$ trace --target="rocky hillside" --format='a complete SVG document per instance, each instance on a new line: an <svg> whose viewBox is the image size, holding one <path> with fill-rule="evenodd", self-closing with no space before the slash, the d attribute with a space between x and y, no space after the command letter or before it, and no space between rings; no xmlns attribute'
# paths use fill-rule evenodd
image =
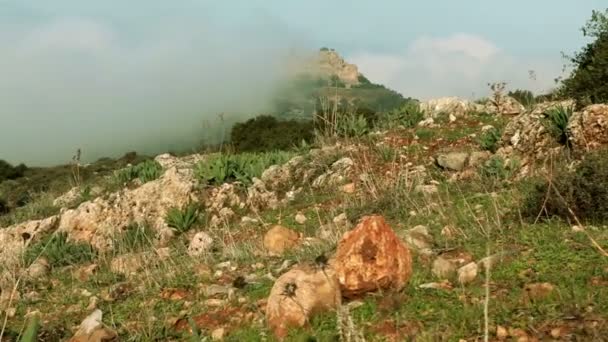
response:
<svg viewBox="0 0 608 342"><path fill-rule="evenodd" d="M292 79L285 83L275 98L275 114L280 117L289 118L310 118L318 107L319 100L329 99L342 104L346 104L350 107L378 112L392 110L401 106L406 100L402 95L381 85L373 83L360 73L357 66L349 63L333 49L322 48L317 54L294 67L294 75Z"/></svg>
<svg viewBox="0 0 608 342"><path fill-rule="evenodd" d="M40 341L278 341L405 341L535 341L548 340L602 341L608 332L608 258L607 205L608 154L602 154L608 143L608 105L594 105L575 112L568 102L547 102L526 109L513 98L495 97L483 105L451 97L420 104L424 115L415 119L390 111L373 129L356 134L319 137L315 144L290 151L249 154L167 155L121 167L113 173L98 176L56 198L40 195L18 210L2 216L5 225L0 232L0 341L18 341L30 333Z"/></svg>

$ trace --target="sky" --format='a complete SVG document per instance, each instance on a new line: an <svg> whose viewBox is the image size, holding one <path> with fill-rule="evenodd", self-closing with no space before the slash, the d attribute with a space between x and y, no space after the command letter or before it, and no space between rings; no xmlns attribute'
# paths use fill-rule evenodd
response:
<svg viewBox="0 0 608 342"><path fill-rule="evenodd" d="M107 0L94 2L78 0L0 0L0 159L36 165L64 163L80 148L88 161L104 156L115 157L133 149L147 154L178 149L219 138L232 121L244 119L267 109L271 95L285 75L288 56L306 54L323 46L334 48L371 80L383 84L408 96L423 99L446 96L477 98L488 94L487 82L504 81L512 88L524 88L543 93L555 85L553 80L561 75L564 62L560 52L573 53L586 43L580 29L593 10L606 8L604 1L528 0L495 1L481 0L372 1L270 0L216 1L192 0Z"/></svg>

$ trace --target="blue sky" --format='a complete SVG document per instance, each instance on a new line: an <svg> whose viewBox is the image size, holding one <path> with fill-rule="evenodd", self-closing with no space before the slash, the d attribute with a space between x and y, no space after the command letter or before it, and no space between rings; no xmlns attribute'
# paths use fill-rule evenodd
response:
<svg viewBox="0 0 608 342"><path fill-rule="evenodd" d="M386 1L290 0L204 1L107 0L101 1L63 0L0 0L0 119L0 158L15 162L48 163L69 160L72 151L79 147L95 157L151 146L154 151L180 147L200 139L201 121L213 121L216 113L225 111L250 115L263 110L285 63L284 56L293 52L304 53L326 46L335 48L373 81L384 84L406 95L423 99L442 96L480 97L487 95L487 82L506 81L513 88L524 87L541 93L551 88L564 63L560 52L572 53L586 43L579 29L594 10L606 8L605 1L528 0L494 1L484 0ZM536 72L536 80L529 79L529 69ZM19 148L15 148L15 141L21 141Z"/></svg>

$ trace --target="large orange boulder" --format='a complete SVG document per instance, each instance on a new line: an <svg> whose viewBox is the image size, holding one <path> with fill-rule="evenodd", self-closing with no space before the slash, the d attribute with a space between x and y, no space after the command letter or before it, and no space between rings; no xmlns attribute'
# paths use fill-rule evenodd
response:
<svg viewBox="0 0 608 342"><path fill-rule="evenodd" d="M313 315L335 309L341 304L340 287L333 271L329 267L325 268L305 266L300 266L292 269L278 278L270 292L266 307L266 318L269 326L277 338L282 339L286 337L290 329L303 327L308 324Z"/></svg>
<svg viewBox="0 0 608 342"><path fill-rule="evenodd" d="M408 247L399 239L382 216L368 216L363 218L356 228L344 234L337 247L337 251L333 265L344 297L350 298L359 296L365 293L380 290L401 290L407 283L412 273L412 259Z"/></svg>

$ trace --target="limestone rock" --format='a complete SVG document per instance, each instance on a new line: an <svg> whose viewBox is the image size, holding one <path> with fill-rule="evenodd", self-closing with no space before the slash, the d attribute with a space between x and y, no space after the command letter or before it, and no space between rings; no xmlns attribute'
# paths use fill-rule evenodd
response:
<svg viewBox="0 0 608 342"><path fill-rule="evenodd" d="M172 168L183 169L191 169L197 164L205 160L207 156L199 154L192 154L187 156L181 157L174 156L168 153L167 153L156 156L154 159L163 169L167 170Z"/></svg>
<svg viewBox="0 0 608 342"><path fill-rule="evenodd" d="M473 261L472 255L466 252L461 251L457 250L453 250L442 254L437 257L433 263L432 269L432 273L436 276L441 279L449 279L456 274L456 271L461 267Z"/></svg>
<svg viewBox="0 0 608 342"><path fill-rule="evenodd" d="M325 173L316 178L313 182L312 186L315 188L321 188L325 186L335 186L339 185L345 181L347 176L354 166L354 163L352 159L347 157L345 157L333 163L330 169Z"/></svg>
<svg viewBox="0 0 608 342"><path fill-rule="evenodd" d="M466 166L469 158L469 154L465 152L451 152L449 153L445 153L438 156L436 160L438 165L443 168L448 170L455 171L462 171Z"/></svg>
<svg viewBox="0 0 608 342"><path fill-rule="evenodd" d="M479 110L475 103L467 100L456 97L444 97L442 98L433 99L420 103L420 108L425 112L426 116L434 118L441 114L450 114L455 117L464 117L467 113Z"/></svg>
<svg viewBox="0 0 608 342"><path fill-rule="evenodd" d="M169 209L173 207L184 207L196 198L196 187L198 183L194 178L192 170L188 169L182 170L171 168L164 173L159 179L146 183L135 189L126 189L114 194L108 199L98 198L92 201L82 203L78 208L66 211L61 215L58 230L69 233L70 239L89 243L98 250L105 251L112 248L112 237L125 227L132 223L143 224L148 224L154 229L158 231L166 227L165 216Z"/></svg>
<svg viewBox="0 0 608 342"><path fill-rule="evenodd" d="M369 292L384 289L400 290L405 286L412 273L412 261L409 249L399 239L381 216L368 216L363 218L356 228L346 233L338 244L334 265L343 295L347 297L354 297Z"/></svg>
<svg viewBox="0 0 608 342"><path fill-rule="evenodd" d="M27 274L30 279L38 279L44 277L49 274L50 270L50 266L46 258L41 257L37 259L28 267L27 272Z"/></svg>
<svg viewBox="0 0 608 342"><path fill-rule="evenodd" d="M318 269L300 266L292 269L278 278L272 288L266 305L266 318L271 331L280 339L285 338L289 329L306 326L314 315L335 309L341 304L340 286L332 268Z"/></svg>
<svg viewBox="0 0 608 342"><path fill-rule="evenodd" d="M277 225L273 227L265 234L263 242L264 244L264 248L268 251L270 255L282 255L286 251L297 246L300 240L301 236L300 234L292 230L282 226Z"/></svg>
<svg viewBox="0 0 608 342"><path fill-rule="evenodd" d="M253 183L247 190L247 200L246 202L249 207L254 210L262 210L266 208L274 209L278 208L279 202L277 193L268 190L264 182L257 178L253 178Z"/></svg>
<svg viewBox="0 0 608 342"><path fill-rule="evenodd" d="M69 342L95 342L112 341L117 338L117 334L113 331L108 328L104 327L102 320L102 314L101 310L97 309L86 318L83 321L80 326L74 337L69 340Z"/></svg>
<svg viewBox="0 0 608 342"><path fill-rule="evenodd" d="M471 262L458 269L457 274L458 279L459 283L464 284L470 283L471 282L476 278L478 271L478 266L475 262Z"/></svg>
<svg viewBox="0 0 608 342"><path fill-rule="evenodd" d="M295 217L295 221L299 224L305 224L307 220L306 216L303 213L299 212L298 212Z"/></svg>
<svg viewBox="0 0 608 342"><path fill-rule="evenodd" d="M493 114L512 115L517 115L525 112L526 108L514 98L509 96L501 96L499 102L492 100L487 103L484 108L485 112Z"/></svg>
<svg viewBox="0 0 608 342"><path fill-rule="evenodd" d="M210 250L213 244L213 240L207 233L203 232L197 232L193 237L190 242L188 249L188 254L192 257L197 257L203 255Z"/></svg>
<svg viewBox="0 0 608 342"><path fill-rule="evenodd" d="M597 104L586 107L580 112L574 113L570 119L567 129L570 135L570 141L575 151L582 153L608 145L608 105L604 104Z"/></svg>
<svg viewBox="0 0 608 342"><path fill-rule="evenodd" d="M6 228L0 228L0 259L0 263L5 269L9 269L20 264L22 254L35 238L37 235L51 232L56 228L59 221L59 216L53 216L42 220L35 220L17 224Z"/></svg>

